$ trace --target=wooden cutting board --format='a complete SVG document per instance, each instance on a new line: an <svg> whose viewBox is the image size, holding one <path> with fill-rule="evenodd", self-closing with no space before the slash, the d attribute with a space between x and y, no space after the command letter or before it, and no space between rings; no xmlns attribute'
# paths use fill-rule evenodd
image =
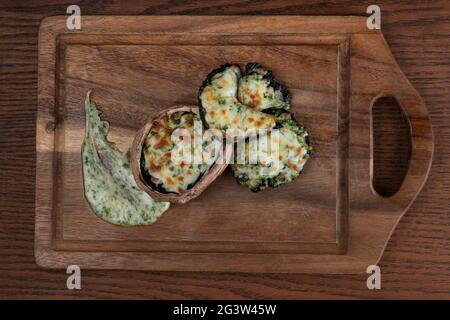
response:
<svg viewBox="0 0 450 320"><path fill-rule="evenodd" d="M239 16L214 17L210 16L82 16L82 30L71 31L66 28L67 16L47 18L42 22L39 37L39 94L38 101L35 256L40 267L63 268L70 264L77 264L82 268L115 269L262 272L341 273L364 273L368 266L377 263L396 224L420 191L427 177L433 153L433 136L427 110L418 94L400 70L379 30L367 30L365 17ZM174 205L153 225L142 227L118 227L103 221L92 212L84 198L81 161L81 145L85 130L84 99L87 91L93 89L93 98L99 105L111 127L109 138L123 150L128 149L138 129L156 112L177 104L196 104L197 89L210 70L226 62L238 63L259 62L273 70L276 78L287 86L293 95L292 109L299 121L309 129L314 152L302 175L292 183L279 188L253 193L238 185L228 170L199 197L185 205ZM394 97L402 107L410 126L411 138L411 153L408 172L399 191L391 198L382 198L372 187L372 156L371 109L377 98L385 96Z"/></svg>

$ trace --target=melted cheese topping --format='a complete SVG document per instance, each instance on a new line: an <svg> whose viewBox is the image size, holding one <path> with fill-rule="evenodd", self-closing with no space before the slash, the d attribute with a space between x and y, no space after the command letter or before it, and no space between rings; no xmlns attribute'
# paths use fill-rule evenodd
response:
<svg viewBox="0 0 450 320"><path fill-rule="evenodd" d="M97 216L104 220L114 224L128 226L152 224L159 216L169 208L169 202L158 202L152 199L149 195L138 188L131 172L129 151L124 153L120 152L114 145L106 139L109 126L107 122L101 120L99 111L95 103L90 101L89 92L85 100L86 123L86 133L82 148L84 190L86 199Z"/></svg>
<svg viewBox="0 0 450 320"><path fill-rule="evenodd" d="M230 129L238 129L245 133L254 130L271 130L275 125L275 117L271 115L265 114L252 109L240 103L237 97L238 83L241 75L238 67L233 65L227 68L222 72L216 74L210 79L210 83L204 87L199 97L204 111L204 116L206 121L210 127L226 131Z"/></svg>
<svg viewBox="0 0 450 320"><path fill-rule="evenodd" d="M307 138L308 134L305 129L293 124L293 120L289 120L282 128L272 130L267 139L268 143L259 147L257 151L258 161L253 164L249 163L249 157L250 143L246 142L245 148L246 164L233 164L232 167L235 177L240 184L247 186L253 191L259 191L269 186L276 187L291 181L295 179L301 172L309 156L309 152L310 148L307 142ZM277 145L278 148L270 147Z"/></svg>
<svg viewBox="0 0 450 320"><path fill-rule="evenodd" d="M270 108L283 109L288 110L290 106L284 100L282 92L273 88L270 84L269 80L263 78L263 75L259 74L251 74L243 77L239 80L238 95L239 101L253 109L258 110L262 110Z"/></svg>
<svg viewBox="0 0 450 320"><path fill-rule="evenodd" d="M210 141L199 141L195 137L202 138L202 124L197 114L193 112L176 112L159 120L154 122L145 140L142 152L144 161L142 169L149 175L152 182L156 185L163 188L167 192L181 193L190 188L208 171L212 165L202 161L202 153ZM173 132L186 135L188 140L182 140L184 137L176 138L172 138ZM174 159L182 160L183 152L189 153L189 157L184 159L187 161L174 161ZM195 161L194 156L200 157ZM195 152L200 150L200 154Z"/></svg>

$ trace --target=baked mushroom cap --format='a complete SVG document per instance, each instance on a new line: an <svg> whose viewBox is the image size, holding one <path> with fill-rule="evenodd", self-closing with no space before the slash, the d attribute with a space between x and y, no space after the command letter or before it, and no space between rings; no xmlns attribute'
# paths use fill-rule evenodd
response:
<svg viewBox="0 0 450 320"><path fill-rule="evenodd" d="M231 165L233 173L237 182L241 185L248 187L251 191L256 192L264 189L268 187L277 187L292 181L302 173L305 164L310 154L311 150L308 132L305 128L299 125L293 114L286 112L282 112L277 115L277 128L273 130L265 137L260 136L259 139L267 138L267 148L258 148L256 162L250 163L250 141L245 141L245 163L236 163Z"/></svg>
<svg viewBox="0 0 450 320"><path fill-rule="evenodd" d="M301 173L311 151L308 132L298 123L293 114L289 113L291 98L291 94L285 86L276 80L271 70L265 69L260 63L250 63L246 65L243 75L238 65L232 64L224 64L210 73L200 88L198 95L201 119L205 128L212 128L219 129L227 135L227 130L237 129L245 133L244 159L249 160L251 139L270 139L272 144L274 139L278 139L272 150L258 150L257 155L258 161L232 164L232 169L238 183L248 187L253 191L257 191L270 187L277 187L293 180ZM277 158L274 159L273 149L277 151ZM242 157L238 155L234 161L240 161Z"/></svg>
<svg viewBox="0 0 450 320"><path fill-rule="evenodd" d="M202 139L198 145L195 135L200 133L200 138L204 137L200 132L193 132L202 128L198 108L189 106L176 106L158 114L140 129L133 142L131 159L132 163L133 174L139 187L156 199L176 203L185 203L201 194L203 190L219 176L227 166L222 159L223 153L221 149L205 162L202 156L203 148L208 146L215 141L204 143ZM194 152L187 162L180 152L174 159L175 154L182 150L186 145L191 152L191 148L201 148L199 153ZM181 143L186 134L191 140ZM194 159L195 155L200 155L200 159ZM174 138L177 134L179 138Z"/></svg>
<svg viewBox="0 0 450 320"><path fill-rule="evenodd" d="M225 64L211 72L204 81L199 89L198 98L200 110L200 114L203 124L206 129L212 128L221 130L223 134L232 134L238 130L248 136L252 132L266 130L270 130L276 126L276 120L274 116L260 112L242 104L237 97L239 81L241 78L241 71L238 65L232 64Z"/></svg>
<svg viewBox="0 0 450 320"><path fill-rule="evenodd" d="M245 69L244 76L240 79L238 89L238 98L241 103L257 110L263 111L267 109L279 109L288 110L290 107L291 95L287 88L276 80L273 75L272 71L263 68L261 64L257 63L248 63Z"/></svg>

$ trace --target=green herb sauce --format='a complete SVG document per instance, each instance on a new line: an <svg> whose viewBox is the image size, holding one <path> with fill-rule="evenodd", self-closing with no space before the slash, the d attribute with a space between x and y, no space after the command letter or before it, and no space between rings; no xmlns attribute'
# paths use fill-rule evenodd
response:
<svg viewBox="0 0 450 320"><path fill-rule="evenodd" d="M90 100L90 92L88 92L85 102L86 124L85 138L82 147L83 173L85 196L90 206L97 216L104 220L117 225L128 226L146 225L155 222L169 207L169 202L158 202L137 187L130 166L130 151L122 152L111 142L107 140L109 124L100 118L100 112L95 103Z"/></svg>

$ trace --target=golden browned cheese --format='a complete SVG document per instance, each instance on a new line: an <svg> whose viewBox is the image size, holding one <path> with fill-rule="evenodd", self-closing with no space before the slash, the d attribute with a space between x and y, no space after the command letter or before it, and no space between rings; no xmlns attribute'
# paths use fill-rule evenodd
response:
<svg viewBox="0 0 450 320"><path fill-rule="evenodd" d="M204 119L209 127L222 130L224 132L230 129L233 130L238 129L244 132L250 132L254 130L271 130L275 125L275 117L271 115L265 114L244 105L238 100L237 95L238 85L241 75L239 67L235 65L230 65L221 72L216 73L201 90L199 97L204 114Z"/></svg>
<svg viewBox="0 0 450 320"><path fill-rule="evenodd" d="M211 165L205 162L200 158L195 159L195 154L199 155L203 152L202 127L201 121L198 115L193 112L177 112L166 116L154 122L145 140L142 152L144 161L141 169L145 172L152 183L167 192L181 193L190 188L209 170ZM185 161L177 161L173 159L181 159L183 151L187 146L192 155ZM179 139L177 133L185 133ZM189 139L186 141L180 140L183 139Z"/></svg>

